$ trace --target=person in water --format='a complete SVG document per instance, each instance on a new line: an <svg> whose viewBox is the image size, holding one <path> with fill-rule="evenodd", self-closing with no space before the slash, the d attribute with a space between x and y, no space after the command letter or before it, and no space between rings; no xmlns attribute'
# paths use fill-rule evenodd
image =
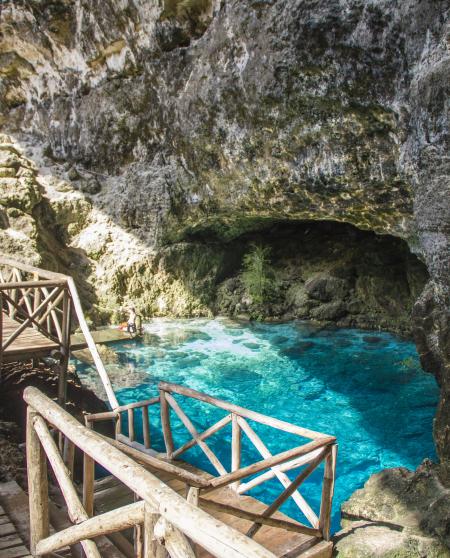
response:
<svg viewBox="0 0 450 558"><path fill-rule="evenodd" d="M129 308L129 314L127 324L127 331L132 337L138 335L142 335L142 321L140 317L136 312L136 310L133 306Z"/></svg>

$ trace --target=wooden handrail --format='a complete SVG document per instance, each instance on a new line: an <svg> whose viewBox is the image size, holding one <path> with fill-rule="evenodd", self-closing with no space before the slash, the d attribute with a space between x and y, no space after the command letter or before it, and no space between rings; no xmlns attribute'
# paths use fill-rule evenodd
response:
<svg viewBox="0 0 450 558"><path fill-rule="evenodd" d="M95 366L104 386L110 404L113 409L118 407L118 402L113 390L111 383L87 324L73 278L67 275L45 270L5 257L0 257L0 293L4 293L3 299L8 305L10 317L14 318L16 313L20 312L23 321L5 342L0 338L0 354L19 337L27 327L32 326L55 343L65 345L62 352L64 359L63 384L65 380L65 371L70 350L70 311L72 306L94 362ZM5 267L10 269L9 276L2 275ZM61 289L61 292L53 290L50 295L48 288ZM31 274L33 279L27 279L24 274ZM23 297L19 300L17 292L21 292ZM67 291L71 297L67 305ZM57 307L60 302L64 305L62 309ZM64 390L61 386L60 395L64 395ZM13 291L10 297L7 296L8 291Z"/></svg>
<svg viewBox="0 0 450 558"><path fill-rule="evenodd" d="M162 381L158 384L159 390L169 393L174 393L178 394L211 404L217 407L255 421L289 433L295 434L299 436L311 439L336 438L331 436L298 426L239 406L210 396L206 394L180 385Z"/></svg>
<svg viewBox="0 0 450 558"><path fill-rule="evenodd" d="M2 256L0 256L0 266L5 266L19 269L23 271L43 277L50 280L57 279L66 280L69 276L59 273L50 271L35 267L13 259Z"/></svg>
<svg viewBox="0 0 450 558"><path fill-rule="evenodd" d="M160 381L161 422L166 446L166 455L169 460L177 458L181 453L197 444L217 471L219 475L210 479L210 486L198 489L204 494L230 485L239 495L274 477L278 479L284 488L283 494L271 504L249 532L252 537L264 522L263 518L268 518L287 499L292 497L298 507L309 522L311 527L300 525L304 532L314 533L320 537L328 540L336 460L336 438L291 424L250 410L179 385ZM230 413L200 434L172 394L176 394L212 405ZM309 442L273 455L249 423L248 419L310 440ZM303 481L324 459L326 460L319 517L297 489ZM227 472L218 458L204 440L228 424L232 422L231 459L231 471ZM193 438L178 448L174 447L169 409L174 411ZM242 432L243 432L264 459L245 466L241 465ZM307 465L306 469L298 474L293 482L285 472L303 465ZM239 488L240 481L258 473L262 474L250 480Z"/></svg>
<svg viewBox="0 0 450 558"><path fill-rule="evenodd" d="M41 416L99 464L107 469L145 502L145 515L158 514L162 519L159 530L166 530L174 545L181 544L180 539L181 533L201 546L218 558L274 558L273 554L254 541L232 528L224 524L185 500L151 473L143 468L96 433L82 425L64 410L34 387L27 387L24 392L24 398L30 409L33 417ZM42 474L35 473L41 466L43 456L34 450L33 458L29 463L29 472L30 478L42 480ZM45 529L34 530L37 515L32 515L32 529L35 545L33 551L43 546L37 546L44 540L49 540ZM34 495L40 492L41 498L45 496L39 483L34 488ZM28 421L28 428L34 432L36 417ZM78 533L77 541L86 535L86 531ZM179 535L168 532L174 528L180 531ZM88 518L85 525L93 525ZM144 516L144 526L149 521ZM183 544L187 543L186 539L182 538ZM30 431L29 440L33 439Z"/></svg>
<svg viewBox="0 0 450 558"><path fill-rule="evenodd" d="M2 290L31 288L40 287L38 288L47 287L56 287L66 284L66 279L62 279L57 281L56 280L28 281L0 283L0 290Z"/></svg>
<svg viewBox="0 0 450 558"><path fill-rule="evenodd" d="M93 358L97 371L99 374L106 392L110 404L113 409L119 406L117 399L114 392L108 375L100 356L96 345L93 339L84 315L76 287L74 281L71 277L67 277L67 283L71 297L76 316L90 352Z"/></svg>

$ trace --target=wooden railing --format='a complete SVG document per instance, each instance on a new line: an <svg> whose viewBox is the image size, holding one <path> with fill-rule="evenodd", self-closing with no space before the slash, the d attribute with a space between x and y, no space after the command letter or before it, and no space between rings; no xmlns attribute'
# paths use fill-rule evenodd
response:
<svg viewBox="0 0 450 558"><path fill-rule="evenodd" d="M171 473L187 484L188 500L210 510L220 511L250 520L254 523L247 533L252 538L264 524L329 540L331 511L334 488L337 447L335 437L309 430L238 406L182 386L161 381L159 385L159 397L118 407L112 412L87 416L86 420L92 426L96 421L114 419L116 427L116 446L135 459L154 468ZM260 514L249 513L237 508L206 499L201 496L228 485L241 495L275 477L285 490ZM198 431L173 394L210 404L227 412L225 416L202 432ZM296 435L309 441L277 454L273 455L249 422L259 423L280 431ZM188 450L197 445L218 473L208 479L186 471L176 465L176 460ZM325 463L323 476L320 511L318 516L298 490L305 480L323 463ZM230 455L231 466L229 471L209 446L205 440L231 423L232 429ZM159 454L151 448L148 407L160 403L161 422L166 450L166 454ZM273 517L279 508L291 497L308 521L309 525ZM175 448L171 424L171 411L177 415L191 436L191 440ZM243 433L260 454L262 459L244 467L241 461ZM143 443L137 441L135 434L135 411L141 409ZM292 482L286 472L305 466ZM123 434L123 417L126 413L129 431Z"/></svg>
<svg viewBox="0 0 450 558"><path fill-rule="evenodd" d="M184 499L103 437L82 425L59 406L35 388L27 387L23 395L27 405L27 463L30 509L30 545L33 556L41 556L56 552L62 548L80 543L87 558L100 558L100 553L93 539L102 535L109 535L131 527L135 528L136 555L145 558L164 556L166 551L173 558L196 558L190 541L196 543L218 558L275 558L273 554L243 534L224 524ZM68 440L68 444L78 447L93 463L97 462L128 487L139 498L136 502L93 517L93 509L82 504L68 467L55 442L49 427L53 428ZM65 500L72 526L53 534L49 533L48 488L47 459Z"/></svg>
<svg viewBox="0 0 450 558"><path fill-rule="evenodd" d="M109 402L112 408L118 407L118 403L106 371L86 322L74 280L69 276L44 270L8 258L0 257L0 366L8 347L26 333L27 328L32 328L57 345L60 352L60 366L59 400L62 404L65 400L67 366L70 353L70 335L73 322L77 320L106 391ZM17 324L7 338L3 334L3 326L4 314Z"/></svg>

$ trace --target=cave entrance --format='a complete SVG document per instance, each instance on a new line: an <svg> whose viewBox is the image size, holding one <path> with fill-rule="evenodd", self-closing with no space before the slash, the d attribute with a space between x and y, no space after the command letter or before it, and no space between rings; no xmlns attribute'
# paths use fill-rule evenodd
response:
<svg viewBox="0 0 450 558"><path fill-rule="evenodd" d="M327 221L303 221L291 223L278 222L239 237L223 247L224 253L222 269L218 276L217 294L214 309L215 313L236 317L255 314L254 304L246 289L242 276L245 255L251 253L256 245L266 248L267 262L273 282L273 286L263 306L264 318L295 319L309 319L322 323L335 324L341 327L351 327L388 330L405 335L411 335L411 310L428 279L427 267L410 251L406 241L389 235L377 235L373 232L360 230L349 224Z"/></svg>

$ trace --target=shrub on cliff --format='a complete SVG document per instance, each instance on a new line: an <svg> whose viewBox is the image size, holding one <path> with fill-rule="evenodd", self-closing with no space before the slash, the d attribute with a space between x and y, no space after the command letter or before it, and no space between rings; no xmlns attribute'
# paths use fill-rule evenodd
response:
<svg viewBox="0 0 450 558"><path fill-rule="evenodd" d="M248 294L252 298L252 302L259 310L257 317L261 318L261 313L263 305L269 301L274 289L274 273L270 261L270 248L259 245L252 245L251 250L243 257L243 271L241 275L242 282Z"/></svg>

